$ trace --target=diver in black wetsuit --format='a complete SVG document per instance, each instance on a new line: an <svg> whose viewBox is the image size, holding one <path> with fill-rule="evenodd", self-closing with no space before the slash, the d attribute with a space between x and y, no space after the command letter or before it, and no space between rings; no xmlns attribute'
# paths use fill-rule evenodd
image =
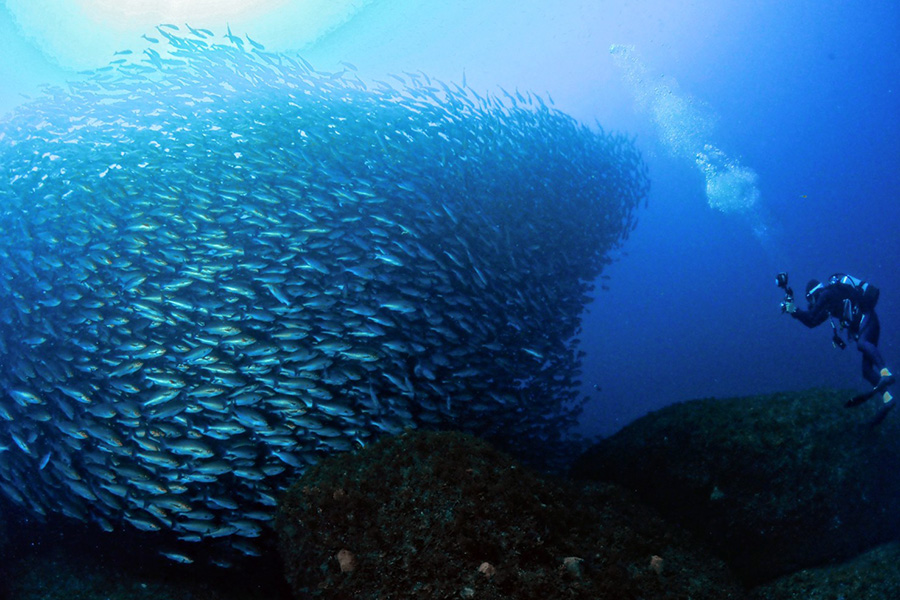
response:
<svg viewBox="0 0 900 600"><path fill-rule="evenodd" d="M882 405L870 423L877 426L897 403L887 389L896 379L887 367L877 346L880 334L880 324L874 309L878 298L878 288L864 281L839 273L834 275L825 284L813 279L806 286L806 296L809 306L807 310L799 310L790 296L782 303L782 310L812 329L830 318L839 320L842 329L847 329L847 338L856 341L858 350L862 353L862 375L873 387L871 391L856 396L846 403L847 407L857 406L880 393L882 397ZM833 320L833 343L843 349L846 345L839 335Z"/></svg>

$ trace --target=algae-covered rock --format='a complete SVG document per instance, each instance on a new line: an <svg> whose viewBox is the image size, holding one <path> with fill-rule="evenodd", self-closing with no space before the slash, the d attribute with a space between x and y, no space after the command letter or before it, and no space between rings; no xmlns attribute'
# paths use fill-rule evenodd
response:
<svg viewBox="0 0 900 600"><path fill-rule="evenodd" d="M459 433L410 432L380 441L363 450L328 458L297 481L282 498L277 525L286 575L297 597L354 598L476 598L480 600L527 598L655 599L662 598L727 599L741 596L723 564L692 543L688 535L667 525L653 510L636 503L632 495L614 485L603 484L578 487L540 477L482 441Z"/></svg>
<svg viewBox="0 0 900 600"><path fill-rule="evenodd" d="M899 534L900 525L900 415L892 415L877 429L867 426L875 406L845 409L846 392L818 390L725 400L704 399L671 406L642 418L593 448L579 460L574 472L580 477L617 482L638 492L640 496L669 516L696 529L750 583L827 561L849 557Z"/></svg>

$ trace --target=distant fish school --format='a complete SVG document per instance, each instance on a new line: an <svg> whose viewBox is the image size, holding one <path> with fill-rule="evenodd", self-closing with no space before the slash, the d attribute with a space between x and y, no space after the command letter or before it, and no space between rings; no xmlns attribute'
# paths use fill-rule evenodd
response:
<svg viewBox="0 0 900 600"><path fill-rule="evenodd" d="M267 52L248 38L168 25L157 28L143 54L120 52L110 65L17 109L0 126L0 491L35 515L62 514L112 531L123 526L164 533L176 544L160 553L177 562L191 562L191 546L209 539L240 556L259 552L252 542L270 525L278 491L322 455L346 451L409 427L453 427L504 441L526 453L550 452L580 411L577 330L594 280L635 223L635 212L649 188L644 166L633 144L621 136L587 129L532 94L485 95L414 72L364 84L351 70L323 74L299 58Z"/></svg>

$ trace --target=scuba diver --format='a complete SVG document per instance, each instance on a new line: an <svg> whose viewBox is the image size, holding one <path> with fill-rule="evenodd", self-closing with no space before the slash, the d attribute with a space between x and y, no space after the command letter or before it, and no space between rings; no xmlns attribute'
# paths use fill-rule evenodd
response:
<svg viewBox="0 0 900 600"><path fill-rule="evenodd" d="M785 297L781 305L782 310L811 329L831 318L833 333L832 342L837 348L844 349L846 344L839 334L835 319L839 322L841 330L846 329L848 340L853 339L862 355L862 375L873 386L871 390L855 396L846 402L845 407L857 406L877 395L881 395L882 403L870 424L874 426L881 423L897 403L887 388L895 382L895 378L887 367L877 346L880 334L880 325L875 309L879 294L878 288L862 280L842 273L835 273L824 284L812 278L806 286L807 310L799 310L793 300L793 292L787 284L787 273L779 273L776 279L778 286L785 290Z"/></svg>

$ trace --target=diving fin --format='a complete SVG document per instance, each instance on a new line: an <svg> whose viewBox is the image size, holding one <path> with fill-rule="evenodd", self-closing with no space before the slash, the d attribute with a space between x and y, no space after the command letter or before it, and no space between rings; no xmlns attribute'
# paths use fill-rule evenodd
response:
<svg viewBox="0 0 900 600"><path fill-rule="evenodd" d="M867 401L873 397L877 393L877 389L873 388L872 390L856 395L845 403L845 407L849 408L857 406Z"/></svg>
<svg viewBox="0 0 900 600"><path fill-rule="evenodd" d="M870 427L876 427L882 422L897 403L893 399L890 392L884 392L884 402L875 415L869 423Z"/></svg>
<svg viewBox="0 0 900 600"><path fill-rule="evenodd" d="M877 384L869 391L856 395L845 403L845 407L849 408L857 406L869 400L874 396L883 392L891 385L895 382L895 378L891 372L886 368L883 368L880 372L881 378Z"/></svg>

